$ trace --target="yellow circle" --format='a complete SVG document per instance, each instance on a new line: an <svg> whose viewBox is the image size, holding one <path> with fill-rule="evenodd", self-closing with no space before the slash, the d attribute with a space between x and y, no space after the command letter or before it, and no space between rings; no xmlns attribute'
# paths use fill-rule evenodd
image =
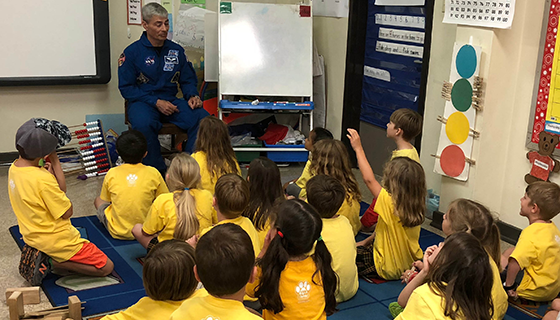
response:
<svg viewBox="0 0 560 320"><path fill-rule="evenodd" d="M458 145L464 143L468 137L470 129L469 122L466 116L461 112L455 112L448 118L446 126L446 134L451 142Z"/></svg>

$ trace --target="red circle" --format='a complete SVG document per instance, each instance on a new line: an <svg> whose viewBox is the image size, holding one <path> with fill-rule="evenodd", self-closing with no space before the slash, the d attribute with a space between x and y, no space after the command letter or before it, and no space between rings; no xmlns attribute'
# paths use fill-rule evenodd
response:
<svg viewBox="0 0 560 320"><path fill-rule="evenodd" d="M440 164L442 169L445 174L451 177L456 177L460 175L463 171L465 166L465 156L461 148L455 145L450 145L443 149L440 159Z"/></svg>

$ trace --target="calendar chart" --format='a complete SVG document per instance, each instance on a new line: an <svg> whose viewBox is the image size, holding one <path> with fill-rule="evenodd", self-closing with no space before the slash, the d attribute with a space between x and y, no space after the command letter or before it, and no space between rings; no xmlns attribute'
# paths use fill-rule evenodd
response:
<svg viewBox="0 0 560 320"><path fill-rule="evenodd" d="M444 23L496 28L507 29L511 28L515 9L515 0L445 0L445 10Z"/></svg>

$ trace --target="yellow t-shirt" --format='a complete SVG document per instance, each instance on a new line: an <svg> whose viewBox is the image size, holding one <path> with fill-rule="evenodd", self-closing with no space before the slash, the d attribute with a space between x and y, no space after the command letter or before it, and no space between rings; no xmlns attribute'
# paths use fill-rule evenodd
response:
<svg viewBox="0 0 560 320"><path fill-rule="evenodd" d="M307 181L313 177L310 172L311 160L309 159L306 163L306 164L300 177L296 180L296 185L300 187L301 189L299 196L301 198L306 198L307 194L306 193L306 185Z"/></svg>
<svg viewBox="0 0 560 320"><path fill-rule="evenodd" d="M517 290L518 295L525 299L536 301L548 301L554 299L560 293L560 232L554 223L534 223L530 225L522 231L514 251L511 255L519 264L524 271L524 276Z"/></svg>
<svg viewBox="0 0 560 320"><path fill-rule="evenodd" d="M260 253L260 251L264 245L266 237L267 234L271 227L268 221L265 225L263 230L256 230L258 234L259 242L260 246L259 251ZM258 253L257 254L258 256Z"/></svg>
<svg viewBox="0 0 560 320"><path fill-rule="evenodd" d="M161 194L169 192L166 184L158 170L152 167L140 164L126 164L110 169L104 179L100 197L103 200L111 203L105 210L105 215L107 219L107 227L109 232L113 238L125 240L135 240L131 232L133 226L139 223L143 223L152 204L156 197Z"/></svg>
<svg viewBox="0 0 560 320"><path fill-rule="evenodd" d="M332 256L332 267L339 277L339 285L336 297L337 302L342 302L350 299L355 295L359 287L357 267L355 263L357 249L356 251L355 238L352 227L345 216L338 216L330 219L322 219L323 223L323 227L321 235L328 249Z"/></svg>
<svg viewBox="0 0 560 320"><path fill-rule="evenodd" d="M447 320L451 318L445 316L443 307L444 303L443 299L432 291L427 283L420 286L413 291L409 299L403 312L394 319L397 320L414 320L418 319L427 320Z"/></svg>
<svg viewBox="0 0 560 320"><path fill-rule="evenodd" d="M184 320L188 319L199 320L241 320L262 319L262 318L249 312L245 307L242 302L234 300L223 299L210 295L206 295L204 296L198 296L189 298L170 316L169 320Z"/></svg>
<svg viewBox="0 0 560 320"><path fill-rule="evenodd" d="M346 197L343 203L337 213L339 215L346 217L350 223L352 227L354 236L357 235L362 225L360 221L359 212L360 214L360 203L353 198L349 201Z"/></svg>
<svg viewBox="0 0 560 320"><path fill-rule="evenodd" d="M407 157L419 163L420 163L419 154L418 156L417 150L413 147L412 149L408 149L394 150L392 153L392 155L391 160L397 157Z"/></svg>
<svg viewBox="0 0 560 320"><path fill-rule="evenodd" d="M169 319L172 313L179 308L184 301L160 301L154 300L149 297L143 297L135 304L125 310L115 314L105 316L100 320L140 320L144 319L146 320L159 319Z"/></svg>
<svg viewBox="0 0 560 320"><path fill-rule="evenodd" d="M324 290L322 286L314 283L322 283L320 271L312 280L313 275L317 269L316 265L311 256L301 261L288 261L284 269L281 273L279 283L279 293L284 307L283 311L277 314L269 310L263 310L263 317L265 320L278 319L302 319L311 320L326 319ZM254 296L254 291L260 280L262 269L258 268L258 280L247 286L247 292L250 296Z"/></svg>
<svg viewBox="0 0 560 320"><path fill-rule="evenodd" d="M208 169L207 164L207 160L205 152L199 151L192 154L191 155L197 162L199 164L202 183L203 189L210 191L212 195L214 194L215 184L219 177L212 177ZM229 172L232 173L236 173L241 175L241 170L237 162L236 164L237 172Z"/></svg>
<svg viewBox="0 0 560 320"><path fill-rule="evenodd" d="M72 205L65 193L61 190L55 177L44 168L36 167L16 167L17 159L10 167L8 174L8 190L10 202L17 219L24 242L28 245L43 252L58 262L64 262L73 257L82 247L88 241L81 238L78 230L71 224L70 219L63 219L62 217Z"/></svg>
<svg viewBox="0 0 560 320"><path fill-rule="evenodd" d="M374 209L379 215L379 219L376 228L376 234L374 242L374 261L377 272L381 278L388 280L395 280L400 279L403 271L408 270L413 262L422 258L423 254L418 242L421 228L420 226L409 228L405 228L400 221L400 219L395 213L393 199L384 187L378 197Z"/></svg>
<svg viewBox="0 0 560 320"><path fill-rule="evenodd" d="M176 213L176 207L174 199L174 193L166 193L157 197L149 211L143 226L143 231L149 234L154 234L161 231L157 238L161 242L167 240L173 239L173 235L177 220ZM198 233L211 225L212 216L214 210L212 206L212 196L207 190L190 189L189 193L194 197L196 205L196 214L200 224Z"/></svg>
<svg viewBox="0 0 560 320"><path fill-rule="evenodd" d="M242 216L232 219L228 219L220 221L215 225L219 225L227 223L232 223L237 225L247 232L251 239L255 253L255 257L259 255L261 247L259 235L253 224L251 220ZM215 226L212 226L205 229L200 234L203 235L212 229Z"/></svg>
<svg viewBox="0 0 560 320"><path fill-rule="evenodd" d="M507 294L503 288L500 275L500 271L498 267L495 262L490 255L488 255L493 275L493 280L492 295L494 310L494 314L492 319L497 320L503 319L507 311L508 307L508 298Z"/></svg>

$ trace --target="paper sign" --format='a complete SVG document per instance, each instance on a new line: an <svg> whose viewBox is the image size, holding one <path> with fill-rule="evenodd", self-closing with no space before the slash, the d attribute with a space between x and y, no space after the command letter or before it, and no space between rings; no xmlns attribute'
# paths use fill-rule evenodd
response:
<svg viewBox="0 0 560 320"><path fill-rule="evenodd" d="M173 13L173 7L172 0L162 0L161 3L161 4L168 12L169 13Z"/></svg>
<svg viewBox="0 0 560 320"><path fill-rule="evenodd" d="M141 9L142 5L141 0L128 0L127 3L128 25L140 25L141 23Z"/></svg>
<svg viewBox="0 0 560 320"><path fill-rule="evenodd" d="M390 54L406 56L418 58L423 58L423 47L419 46L404 45L400 44L385 42L381 41L377 41L376 47L376 51Z"/></svg>
<svg viewBox="0 0 560 320"><path fill-rule="evenodd" d="M418 32L395 29L391 29L379 27L379 38L382 39L394 40L406 42L411 42L416 43L423 44L425 35L424 32Z"/></svg>
<svg viewBox="0 0 560 320"><path fill-rule="evenodd" d="M421 6L425 5L425 0L375 0L375 5L396 6Z"/></svg>
<svg viewBox="0 0 560 320"><path fill-rule="evenodd" d="M204 36L205 32L204 25L204 18L206 13L211 11L197 7L191 7L186 10L179 10L179 14L176 18L174 34L174 41L185 47L200 49L204 49Z"/></svg>
<svg viewBox="0 0 560 320"><path fill-rule="evenodd" d="M391 78L389 71L372 67L368 66L364 66L364 75L373 78L385 81L390 82Z"/></svg>
<svg viewBox="0 0 560 320"><path fill-rule="evenodd" d="M313 15L316 16L339 17L348 17L349 13L349 0L317 0L313 2Z"/></svg>
<svg viewBox="0 0 560 320"><path fill-rule="evenodd" d="M424 29L425 27L425 17L415 16L396 15L388 14L375 14L375 23L379 25L399 26L406 27Z"/></svg>
<svg viewBox="0 0 560 320"><path fill-rule="evenodd" d="M181 0L181 3L184 4L189 4L193 5L203 8L207 7L206 6L206 0Z"/></svg>
<svg viewBox="0 0 560 320"><path fill-rule="evenodd" d="M474 0L445 0L445 8L444 23L478 26L496 28L507 29L511 28L515 10L515 0L494 0L490 1Z"/></svg>

